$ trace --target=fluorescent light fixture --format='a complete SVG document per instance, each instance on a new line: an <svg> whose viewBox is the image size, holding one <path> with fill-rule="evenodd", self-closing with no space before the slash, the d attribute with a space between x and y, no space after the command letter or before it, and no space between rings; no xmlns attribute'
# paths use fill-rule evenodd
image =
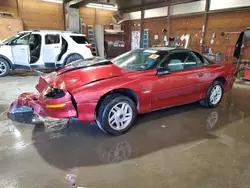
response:
<svg viewBox="0 0 250 188"><path fill-rule="evenodd" d="M63 2L63 0L41 0L45 2L57 3L62 4Z"/></svg>
<svg viewBox="0 0 250 188"><path fill-rule="evenodd" d="M110 10L115 11L119 10L117 8L117 6L109 4L95 3L88 3L86 6L90 8L96 8Z"/></svg>

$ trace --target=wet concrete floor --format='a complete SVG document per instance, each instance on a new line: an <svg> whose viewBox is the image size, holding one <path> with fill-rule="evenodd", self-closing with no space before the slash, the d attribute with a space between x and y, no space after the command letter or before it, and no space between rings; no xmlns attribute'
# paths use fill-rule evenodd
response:
<svg viewBox="0 0 250 188"><path fill-rule="evenodd" d="M148 114L140 115L135 125L127 134L117 137L105 136L94 124L82 123L74 121L47 119L43 122L37 122L33 124L28 124L13 122L7 119L6 110L10 102L16 98L22 91L35 91L34 87L39 77L33 76L26 77L6 77L0 79L0 187L9 188L28 188L32 187L61 188L75 187L94 188L109 188L113 187L130 188L138 187L191 188L243 188L250 187L250 87L242 87L236 84L232 90L225 95L219 107L212 109L203 109L196 103L155 112Z"/></svg>

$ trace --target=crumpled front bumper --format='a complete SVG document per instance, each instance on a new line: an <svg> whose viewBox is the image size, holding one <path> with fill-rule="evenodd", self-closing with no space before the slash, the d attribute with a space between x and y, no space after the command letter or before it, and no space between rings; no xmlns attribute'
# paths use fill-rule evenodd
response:
<svg viewBox="0 0 250 188"><path fill-rule="evenodd" d="M39 96L32 93L24 93L19 96L19 98L12 103L9 108L8 115L10 119L14 119L15 120L17 116L20 119L29 119L30 116L36 114L42 117L46 117L48 116L54 118L70 118L77 117L77 112L73 104L72 105L71 95L67 92L64 97L56 99L44 98L46 97ZM64 105L61 107L57 107L59 103Z"/></svg>
<svg viewBox="0 0 250 188"><path fill-rule="evenodd" d="M24 93L20 95L18 99L13 102L10 106L8 112L8 117L13 120L17 121L26 122L30 122L34 116L36 114L42 117L46 117L47 116L42 105L38 99L38 96L32 93Z"/></svg>

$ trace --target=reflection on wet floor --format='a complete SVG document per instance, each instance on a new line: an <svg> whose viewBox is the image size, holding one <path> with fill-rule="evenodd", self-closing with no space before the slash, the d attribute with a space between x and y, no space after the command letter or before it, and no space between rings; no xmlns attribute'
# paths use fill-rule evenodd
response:
<svg viewBox="0 0 250 188"><path fill-rule="evenodd" d="M146 114L139 116L136 124L127 134L117 137L112 137L105 135L93 124L79 122L75 120L58 120L50 119L42 123L37 123L32 133L32 142L41 156L49 163L59 168L66 169L79 166L87 166L116 163L138 157L166 148L191 142L198 140L209 139L216 139L219 135L215 132L220 132L219 130L225 128L231 124L248 120L249 113L240 110L239 107L232 102L229 94L219 107L214 109L203 109L196 103ZM25 129L26 125L14 122L15 129Z"/></svg>
<svg viewBox="0 0 250 188"><path fill-rule="evenodd" d="M219 107L212 109L203 109L196 103L141 115L138 118L135 125L127 134L117 137L112 137L105 135L93 124L84 123L73 120L59 120L49 119L44 122L36 122L35 125L13 122L6 120L1 121L5 127L0 136L1 149L4 153L3 157L8 157L8 150L15 150L14 153L19 152L32 145L36 150L40 157L44 160L51 166L66 171L74 169L73 171L83 167L92 167L115 164L118 165L123 162L131 163L136 166L143 165L141 168L150 174L155 173L161 176L161 173L172 178L170 182L161 182L158 187L179 187L183 183L183 187L228 187L228 179L231 179L236 169L240 173L245 170L249 170L250 160L248 157L250 153L249 147L250 141L250 104L247 102L250 94L240 89L234 89L225 96ZM204 180L202 176L208 175L214 177L210 173L217 173L216 170L221 173L222 179L219 181L214 179ZM155 163L162 163L162 171L154 171ZM7 148L3 146L7 139L13 143L12 148ZM188 176L192 179L190 174L192 171L194 180L198 183L192 184L190 179L186 180L182 178ZM143 175L139 175L135 170L131 170L140 182ZM128 168L124 172L124 178L134 179L128 173ZM74 174L65 178L70 181L75 178ZM150 162L143 163L144 157L150 158ZM153 179L159 183L158 177L150 177ZM239 183L239 179L233 181L237 186ZM228 162L234 157L233 164ZM249 183L248 179L241 180ZM195 164L199 168L205 168L197 170ZM178 178L182 179L183 182L179 182ZM169 169L165 169L167 163ZM225 175L231 174L229 178ZM176 178L174 174L179 174ZM96 185L93 181L91 185ZM108 173L117 173L112 171ZM182 157L186 155L186 159Z"/></svg>

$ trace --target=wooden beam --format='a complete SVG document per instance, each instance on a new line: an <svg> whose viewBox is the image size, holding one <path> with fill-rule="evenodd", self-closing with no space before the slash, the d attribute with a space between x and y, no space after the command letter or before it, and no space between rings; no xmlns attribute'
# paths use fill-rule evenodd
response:
<svg viewBox="0 0 250 188"><path fill-rule="evenodd" d="M206 0L205 8L204 19L202 31L203 32L202 35L202 41L201 52L204 52L205 46L206 45L205 42L207 29L208 15L210 4L210 0Z"/></svg>
<svg viewBox="0 0 250 188"><path fill-rule="evenodd" d="M19 4L18 0L16 0L16 5L17 11L17 15L19 18Z"/></svg>
<svg viewBox="0 0 250 188"><path fill-rule="evenodd" d="M170 18L178 18L189 17L193 17L203 15L206 13L203 11L201 12L189 13L174 15L170 15Z"/></svg>
<svg viewBox="0 0 250 188"><path fill-rule="evenodd" d="M144 12L145 12L142 8L141 13L140 28L140 47L143 48L143 40L144 26Z"/></svg>
<svg viewBox="0 0 250 188"><path fill-rule="evenodd" d="M63 2L63 16L64 26L64 30L66 30L66 10L65 12L66 6L65 8L66 4L67 3Z"/></svg>
<svg viewBox="0 0 250 188"><path fill-rule="evenodd" d="M167 34L168 39L169 41L171 26L171 6L168 6L168 10L167 23L167 31L168 29Z"/></svg>

